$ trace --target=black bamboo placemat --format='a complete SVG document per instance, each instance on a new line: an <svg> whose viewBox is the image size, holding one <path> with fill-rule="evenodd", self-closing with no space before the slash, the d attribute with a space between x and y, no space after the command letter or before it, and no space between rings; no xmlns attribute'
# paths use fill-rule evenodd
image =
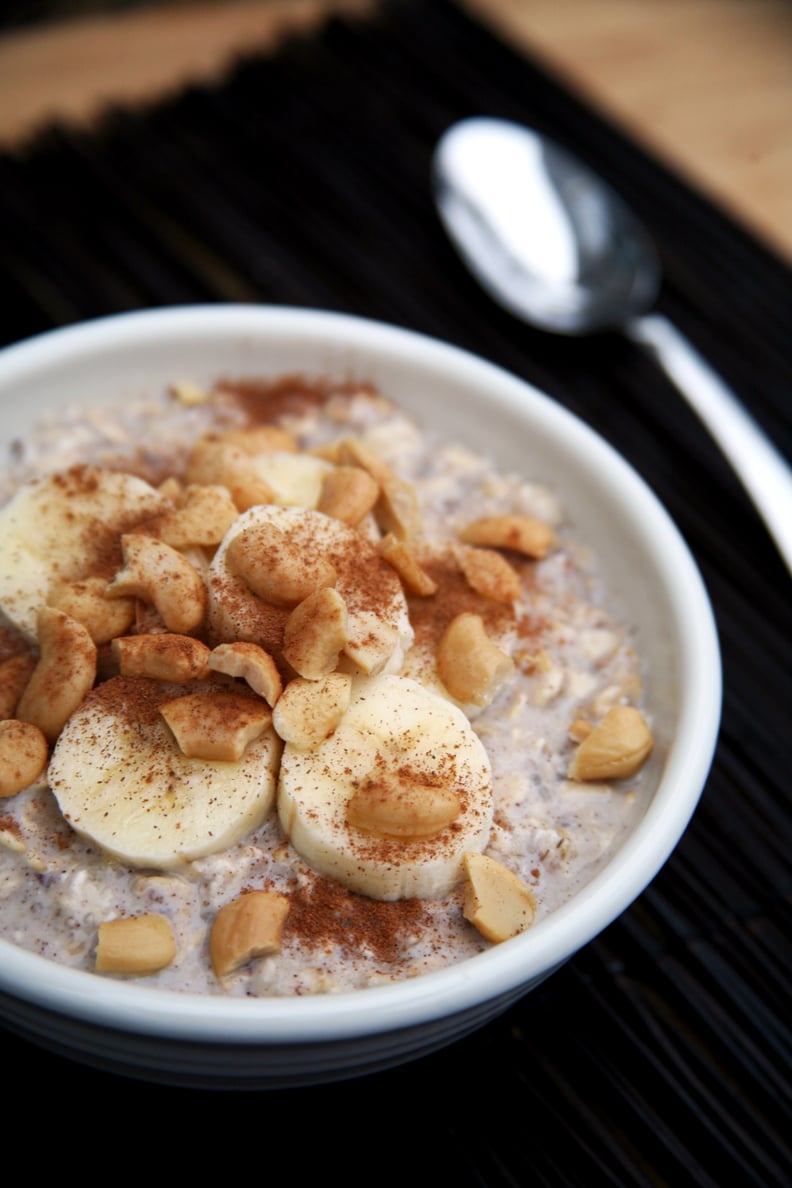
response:
<svg viewBox="0 0 792 1188"><path fill-rule="evenodd" d="M790 722L792 659L789 576L728 466L684 403L639 349L614 334L578 342L535 333L487 301L455 256L435 217L427 181L435 138L456 118L481 112L523 120L549 132L597 166L635 207L657 239L666 273L660 306L708 357L789 457L792 452L792 272L782 261L530 59L508 48L451 3L386 3L377 19L329 23L318 36L289 42L273 57L247 59L220 85L197 88L136 114L116 110L90 135L55 126L17 154L0 156L0 341L8 343L53 326L124 310L192 302L247 300L342 310L394 322L466 346L540 386L595 427L634 463L672 513L701 567L717 615L725 670L724 720L713 769L699 809L673 857L631 909L555 975L494 1023L449 1049L394 1071L324 1088L244 1095L162 1088L88 1070L3 1034L0 1041L6 1078L25 1076L75 1117L118 1109L120 1127L145 1114L162 1133L186 1109L191 1134L233 1133L247 1173L266 1174L272 1150L297 1143L299 1182L334 1173L346 1179L477 1185L789 1185L791 1173L792 1037L790 1033Z"/></svg>

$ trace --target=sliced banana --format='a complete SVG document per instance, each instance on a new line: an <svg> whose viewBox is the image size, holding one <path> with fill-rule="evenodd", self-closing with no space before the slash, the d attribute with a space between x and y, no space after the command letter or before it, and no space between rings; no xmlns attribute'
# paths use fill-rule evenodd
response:
<svg viewBox="0 0 792 1188"><path fill-rule="evenodd" d="M321 556L329 560L336 573L335 587L347 608L347 638L339 668L368 675L398 671L414 637L407 604L399 578L391 566L381 558L375 546L354 529L316 510L263 505L252 507L236 519L213 558L208 577L209 604L208 619L214 642L253 641L278 658L281 654L288 609L272 605L255 596L238 573L232 573L228 561L228 546L239 534L262 525L272 525L283 534L284 548L298 567L306 557L312 561Z"/></svg>
<svg viewBox="0 0 792 1188"><path fill-rule="evenodd" d="M48 780L64 817L74 830L113 856L136 867L174 869L189 861L231 847L261 824L274 805L277 773L282 744L271 728L249 746L239 762L189 758L181 752L160 711L162 704L185 695L185 687L141 678L114 677L94 689L68 721L57 742L49 765Z"/></svg>
<svg viewBox="0 0 792 1188"><path fill-rule="evenodd" d="M297 506L312 509L317 508L325 475L335 469L331 463L314 455L283 450L276 450L252 455L251 462L257 474L268 483L273 493L273 502L282 506Z"/></svg>
<svg viewBox="0 0 792 1188"><path fill-rule="evenodd" d="M30 642L35 642L37 612L45 605L51 588L58 582L79 580L98 573L110 577L121 561L120 536L171 506L157 490L136 476L88 466L77 466L33 481L20 488L0 512L0 555L4 559L0 576L0 609Z"/></svg>
<svg viewBox="0 0 792 1188"><path fill-rule="evenodd" d="M399 675L385 674L371 678L355 677L349 707L331 736L309 751L285 745L278 784L278 811L282 827L301 856L318 872L340 882L350 890L380 900L443 897L464 878L464 854L483 851L490 835L493 811L491 767L487 753L463 712L450 701Z"/></svg>

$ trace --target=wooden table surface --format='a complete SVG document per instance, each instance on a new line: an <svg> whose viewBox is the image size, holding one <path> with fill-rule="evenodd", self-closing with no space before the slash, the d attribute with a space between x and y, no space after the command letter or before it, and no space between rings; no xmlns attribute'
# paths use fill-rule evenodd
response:
<svg viewBox="0 0 792 1188"><path fill-rule="evenodd" d="M597 106L733 214L768 245L792 263L792 4L787 0L459 0L512 41L539 55ZM7 29L0 37L0 148L16 147L54 116L85 124L107 103L132 103L169 93L189 81L222 77L239 53L271 49L286 29L310 28L329 12L364 13L376 7L377 0L232 0L226 3L178 3L172 1Z"/></svg>

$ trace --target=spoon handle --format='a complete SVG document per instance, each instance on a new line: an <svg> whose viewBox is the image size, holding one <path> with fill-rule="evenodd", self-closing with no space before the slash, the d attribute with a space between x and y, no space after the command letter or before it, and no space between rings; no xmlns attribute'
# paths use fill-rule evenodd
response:
<svg viewBox="0 0 792 1188"><path fill-rule="evenodd" d="M708 429L733 468L761 515L791 573L792 569L792 470L786 461L718 375L676 328L663 315L653 314L632 320L625 328L629 338L651 349L658 361Z"/></svg>

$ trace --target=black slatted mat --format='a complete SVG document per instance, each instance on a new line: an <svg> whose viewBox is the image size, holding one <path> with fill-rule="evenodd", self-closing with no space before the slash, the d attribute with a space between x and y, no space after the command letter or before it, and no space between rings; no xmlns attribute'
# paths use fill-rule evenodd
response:
<svg viewBox="0 0 792 1188"><path fill-rule="evenodd" d="M392 1072L325 1088L263 1094L173 1090L94 1072L2 1035L4 1080L40 1086L18 1100L37 1124L49 1125L51 1103L79 1129L78 1155L85 1155L85 1121L117 1111L119 1134L143 1118L169 1141L174 1166L220 1135L227 1173L269 1174L291 1153L301 1183L320 1176L480 1185L789 1185L792 1045L790 1033L790 721L792 657L789 577L733 474L685 404L640 349L614 335L578 342L535 333L490 303L463 269L438 224L427 185L432 146L449 122L482 112L523 120L551 133L595 165L633 204L657 239L666 272L661 307L716 366L787 455L792 454L792 272L750 235L586 106L537 64L506 47L450 3L387 3L376 20L330 23L318 36L287 43L274 57L247 59L218 87L198 88L138 114L115 112L91 135L54 127L23 151L0 157L0 279L3 343L94 315L187 302L245 300L337 309L393 322L464 345L555 395L624 452L666 504L699 562L715 607L724 658L725 698L721 738L706 793L682 843L646 893L591 945L504 1016L450 1049Z"/></svg>

